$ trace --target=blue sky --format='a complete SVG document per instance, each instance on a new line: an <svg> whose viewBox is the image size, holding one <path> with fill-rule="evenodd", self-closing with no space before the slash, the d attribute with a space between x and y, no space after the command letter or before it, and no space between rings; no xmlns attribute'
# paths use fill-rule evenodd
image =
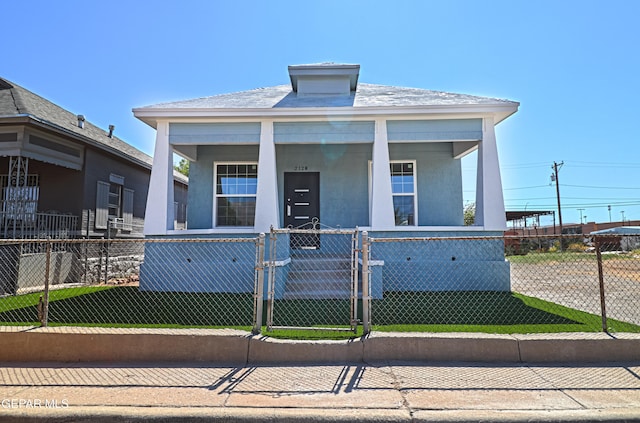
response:
<svg viewBox="0 0 640 423"><path fill-rule="evenodd" d="M421 88L509 99L522 103L518 113L496 127L507 210L556 209L555 187L549 183L553 162L564 162L559 174L563 223L580 222L581 208L584 221L609 221L608 204L614 221L640 219L640 133L637 128L640 93L640 1L589 1L384 1L129 1L22 0L4 3L2 9L0 75L105 128L114 123L117 136L152 155L155 131L133 117L131 109L140 106L288 83L287 65L329 61L361 64L361 82ZM474 155L464 160L465 200L473 200ZM551 219L542 219L541 224L552 224Z"/></svg>

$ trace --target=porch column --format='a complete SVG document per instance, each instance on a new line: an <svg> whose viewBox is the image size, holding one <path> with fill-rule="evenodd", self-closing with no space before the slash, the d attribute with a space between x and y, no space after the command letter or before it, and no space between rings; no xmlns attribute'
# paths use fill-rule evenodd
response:
<svg viewBox="0 0 640 423"><path fill-rule="evenodd" d="M483 140L479 143L478 154L476 192L476 205L475 224L479 226L484 226L484 230L499 231L507 230L505 210L500 172L493 117L483 118Z"/></svg>
<svg viewBox="0 0 640 423"><path fill-rule="evenodd" d="M372 186L371 219L370 226L377 230L395 228L395 222L391 184L390 165L386 119L376 119L375 126L375 136L373 145L372 164Z"/></svg>
<svg viewBox="0 0 640 423"><path fill-rule="evenodd" d="M145 217L144 230L144 235L161 235L166 234L168 230L174 229L174 192L173 169L173 154L172 149L169 144L169 122L165 121L158 121L157 125L153 164L150 178Z"/></svg>
<svg viewBox="0 0 640 423"><path fill-rule="evenodd" d="M275 145L273 131L273 121L262 121L261 127L258 168L258 174L256 204L256 211L254 229L258 233L263 232L268 233L272 224L274 228L279 228L279 215L278 200L277 177Z"/></svg>

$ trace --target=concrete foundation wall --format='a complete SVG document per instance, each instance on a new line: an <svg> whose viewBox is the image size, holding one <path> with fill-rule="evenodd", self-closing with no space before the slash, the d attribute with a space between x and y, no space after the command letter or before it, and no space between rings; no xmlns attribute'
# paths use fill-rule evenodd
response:
<svg viewBox="0 0 640 423"><path fill-rule="evenodd" d="M168 243L146 243L145 248L145 259L140 270L140 290L147 291L196 292L234 293L253 292L254 288L256 247L254 242L215 243L209 242L198 243L190 242L170 242Z"/></svg>
<svg viewBox="0 0 640 423"><path fill-rule="evenodd" d="M44 287L45 283L46 263L46 253L37 253L20 256L17 287L20 290ZM50 258L49 285L54 285L68 283L73 276L73 270L76 263L76 258L74 254L70 252L51 252Z"/></svg>
<svg viewBox="0 0 640 423"><path fill-rule="evenodd" d="M498 235L492 233L461 233L455 235L466 239L451 239L420 241L390 242L373 242L371 247L373 264L372 269L372 295L376 298L381 298L384 291L510 291L510 263L504 258L504 241L500 238L485 238ZM438 232L423 232L421 233L402 233L403 238L419 237L434 238L444 235ZM398 233L386 232L372 232L368 234L373 239L398 237Z"/></svg>
<svg viewBox="0 0 640 423"><path fill-rule="evenodd" d="M504 259L504 241L500 238L488 238L496 233L460 233L466 237L474 236L478 239L437 239L426 241L374 242L371 247L372 255L372 297L378 299L383 298L386 291L510 291L510 263ZM256 247L253 242L227 243L162 242L145 244L145 261L141 267L140 290L192 292L227 292L231 293L254 292ZM277 280L276 299L282 298L287 281L291 256L288 234L278 234L276 244L275 273ZM320 250L295 250L296 255L310 255L326 253L349 256L351 247L350 236L320 234ZM439 237L452 235L438 232L401 233L403 237ZM398 237L400 233L388 232L371 232L371 238ZM265 240L265 261L269 261L270 241L268 235ZM265 266L265 299L267 290L268 272Z"/></svg>

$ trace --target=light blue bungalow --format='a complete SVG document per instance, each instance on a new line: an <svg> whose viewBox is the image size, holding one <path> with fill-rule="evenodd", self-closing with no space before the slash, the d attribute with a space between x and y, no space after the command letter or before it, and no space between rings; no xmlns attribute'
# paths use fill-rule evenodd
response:
<svg viewBox="0 0 640 423"><path fill-rule="evenodd" d="M367 230L370 237L472 237L501 236L506 227L503 195L494 127L518 110L519 102L411 88L359 83L360 65L324 63L288 67L290 84L137 108L133 115L157 130L154 159L146 211L145 234L149 238L254 237L273 228L298 227L316 218L325 227ZM413 258L427 267L447 267L447 276L436 289L444 290L510 290L509 269L501 239L494 242L473 244L481 251L460 251L470 247L452 242L433 255ZM140 285L141 289L157 290L220 291L215 275L230 261L204 262L194 272L207 276L199 279L176 270L169 282L159 278L184 258L173 251L175 243L159 243L146 250ZM187 230L175 230L172 168L174 152L190 161ZM476 225L464 227L461 158L477 149ZM381 247L374 256L378 265L394 259ZM238 283L238 291L252 291L252 282ZM427 289L409 281L406 289ZM248 273L253 275L253 266L248 264ZM451 264L452 255L460 259Z"/></svg>

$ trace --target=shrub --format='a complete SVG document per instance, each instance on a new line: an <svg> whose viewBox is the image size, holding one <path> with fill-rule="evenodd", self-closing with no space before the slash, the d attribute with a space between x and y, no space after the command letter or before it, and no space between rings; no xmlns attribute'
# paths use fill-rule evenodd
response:
<svg viewBox="0 0 640 423"><path fill-rule="evenodd" d="M566 250L572 252L583 252L586 250L586 246L582 243L578 242L573 242L568 244Z"/></svg>

